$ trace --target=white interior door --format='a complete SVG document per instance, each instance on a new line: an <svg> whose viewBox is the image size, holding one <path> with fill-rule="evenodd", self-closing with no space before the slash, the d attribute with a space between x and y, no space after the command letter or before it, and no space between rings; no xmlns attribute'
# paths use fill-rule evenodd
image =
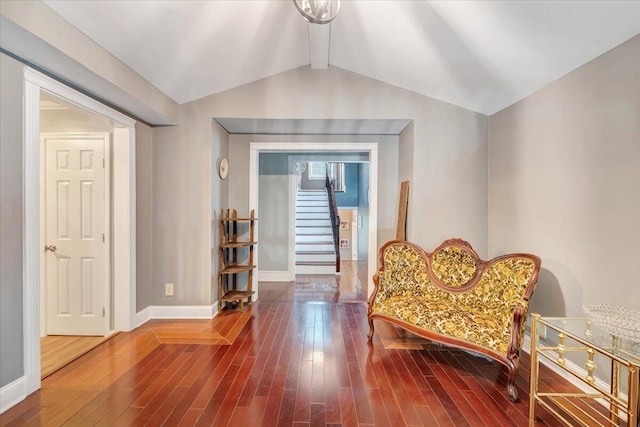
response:
<svg viewBox="0 0 640 427"><path fill-rule="evenodd" d="M43 135L45 154L45 215L46 303L47 335L104 335L108 332L107 299L109 282L107 220L108 183L105 165L105 157L108 145L108 134L62 135Z"/></svg>

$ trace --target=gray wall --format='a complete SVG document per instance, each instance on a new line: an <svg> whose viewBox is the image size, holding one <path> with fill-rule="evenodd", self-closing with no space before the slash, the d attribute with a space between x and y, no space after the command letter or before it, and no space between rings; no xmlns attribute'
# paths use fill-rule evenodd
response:
<svg viewBox="0 0 640 427"><path fill-rule="evenodd" d="M296 219L290 217L289 203L290 191L290 180L295 177L295 165L297 161L368 161L368 153L326 153L261 153L259 159L259 225L258 230L259 266L261 271L289 271L288 258L289 252L296 249L289 246L289 231L290 223ZM309 136L301 137L265 135L232 135L231 139L234 153L237 149L248 156L248 144L252 141L294 141L327 140L328 136ZM248 192L248 188L241 189L233 187L234 192ZM324 188L324 180L321 187Z"/></svg>
<svg viewBox="0 0 640 427"><path fill-rule="evenodd" d="M229 134L216 122L208 118L211 128L210 134L202 136L211 140L211 161L212 169L210 177L211 181L210 201L211 205L210 210L210 219L211 235L209 243L211 258L209 263L210 267L207 272L210 278L210 298L209 303L217 302L217 285L219 257L219 226L220 210L229 208L228 201L229 197L228 190L228 179L222 180L219 175L218 168L222 159L229 157ZM155 287L153 292L158 293L157 287ZM162 287L159 292L164 292Z"/></svg>
<svg viewBox="0 0 640 427"><path fill-rule="evenodd" d="M410 181L410 195L419 186L419 182L411 182L413 174L413 151L414 131L414 124L412 123L404 129L399 138L400 144L404 149L400 151L399 164L399 183L406 181ZM413 198L409 197L408 203L406 228L407 230L407 236L411 236L412 232L411 228L412 226L414 214L417 222L422 214L419 212L414 213L414 207ZM399 200L395 203L397 213ZM399 192L400 188L398 186L398 198L399 199ZM436 248L426 249L430 251ZM396 236L394 232L394 238Z"/></svg>
<svg viewBox="0 0 640 427"><path fill-rule="evenodd" d="M212 226L212 150L227 143L227 134L212 132L211 117L268 118L414 119L413 140L405 137L406 148L397 144L398 136L392 137L396 144L387 144L381 136L379 183L379 244L394 237L398 186L398 166L400 157L411 172L413 210L420 215L410 217L410 238L431 250L444 239L454 236L465 237L484 256L487 246L487 151L488 117L334 67L324 70L312 70L308 67L302 67L182 105L180 109L181 125L173 128L154 128L153 234L154 238L152 300L153 304L206 304L212 299L210 281L217 273L211 266L212 235L203 232ZM231 135L229 145L230 170L228 179L229 191L228 204L242 212L248 210L248 145L238 144L235 138L251 136ZM176 296L171 299L158 296L164 282L176 282ZM351 141L355 138L346 136L330 139ZM291 141L294 136L288 135L276 141ZM420 191L416 191L416 182L421 184ZM316 142L329 138L315 137ZM369 137L366 142L377 140Z"/></svg>
<svg viewBox="0 0 640 427"><path fill-rule="evenodd" d="M487 254L487 171L488 117L334 67L324 70L312 70L307 67L302 67L192 102L216 117L289 118L325 118L350 119L354 117L372 119L413 119L413 139L404 137L396 158L396 171L399 157L403 159L403 174L412 180L410 227L409 238L428 249L434 249L442 240L455 236L467 239L482 256ZM380 204L394 205L390 208L391 237L395 236L395 211L398 189L396 184L391 193L380 199ZM248 189L245 176L234 175L230 185ZM248 194L236 193L241 205L248 205ZM248 156L240 159L246 164Z"/></svg>
<svg viewBox="0 0 640 427"><path fill-rule="evenodd" d="M151 296L151 305L209 305L217 299L217 274L219 237L218 224L220 210L227 207L229 178L222 180L218 174L218 166L222 158L228 157L228 133L212 120L211 115L192 104L181 105L181 126L158 128L153 128L153 217L152 224L153 236ZM174 297L164 297L164 285L167 281L175 284ZM235 165L231 161L229 174L233 176Z"/></svg>
<svg viewBox="0 0 640 427"><path fill-rule="evenodd" d="M259 157L259 199L258 210L259 214L258 243L260 270L265 271L288 271L289 231L290 176L289 171L289 155L285 153L262 153Z"/></svg>
<svg viewBox="0 0 640 427"><path fill-rule="evenodd" d="M214 165L211 140L213 124L211 118L181 113L184 123L197 122L200 126L182 126L153 129L153 220L152 225L154 242L152 257L153 261L151 299L152 305L203 305L211 302L211 269L217 255L212 245L213 227L219 211L212 203ZM173 297L164 297L164 285L167 281L175 284Z"/></svg>
<svg viewBox="0 0 640 427"><path fill-rule="evenodd" d="M542 273L530 308L545 315L570 316L582 315L582 305L588 303L605 303L639 308L640 294L637 275L640 262L640 106L640 35L632 39L562 78L529 97L491 117L489 161L489 252L491 256L514 251L527 251L542 256Z"/></svg>
<svg viewBox="0 0 640 427"><path fill-rule="evenodd" d="M323 190L326 186L326 182L324 179L320 180L316 179L308 179L309 171L307 167L301 175L300 184L301 190Z"/></svg>
<svg viewBox="0 0 640 427"><path fill-rule="evenodd" d="M0 229L0 388L24 375L23 356L23 201L23 135L22 131L23 117L23 65L0 52Z"/></svg>
<svg viewBox="0 0 640 427"><path fill-rule="evenodd" d="M140 311L151 304L152 261L153 239L152 225L153 211L152 185L153 179L153 161L152 128L138 122L135 127L136 137L135 145L136 177L136 310Z"/></svg>
<svg viewBox="0 0 640 427"><path fill-rule="evenodd" d="M370 177L369 172L369 163L361 163L358 169L359 176L358 183L359 187L358 192L359 194L357 215L362 218L360 224L356 218L356 227L360 226L358 230L358 260L363 261L368 260L369 254L369 243L370 211L369 205L370 201L370 196L369 192L370 186L369 181ZM385 242L396 237L390 235L383 241L378 241L379 246ZM393 206L393 203L388 203L385 210L390 211ZM399 186L398 181L395 181L396 186ZM391 219L388 214L386 219ZM395 227L395 221L392 226Z"/></svg>

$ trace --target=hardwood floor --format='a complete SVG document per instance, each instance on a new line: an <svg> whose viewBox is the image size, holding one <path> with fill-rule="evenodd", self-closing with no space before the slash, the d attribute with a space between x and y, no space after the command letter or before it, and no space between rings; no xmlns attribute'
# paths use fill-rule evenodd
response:
<svg viewBox="0 0 640 427"><path fill-rule="evenodd" d="M41 379L45 378L66 365L75 360L112 337L113 335L108 337L100 336L58 336L52 335L41 338Z"/></svg>
<svg viewBox="0 0 640 427"><path fill-rule="evenodd" d="M367 261L341 261L341 275L339 279L340 287L340 301L366 301L368 293L367 288L369 280L368 277L368 265Z"/></svg>
<svg viewBox="0 0 640 427"><path fill-rule="evenodd" d="M269 298L273 300L304 301L349 302L366 302L367 294L367 261L341 261L341 276L327 275L312 275L302 274L296 275L296 282L266 282L260 285L261 293L260 298ZM270 287L266 296L262 295L262 289L265 285Z"/></svg>
<svg viewBox="0 0 640 427"><path fill-rule="evenodd" d="M277 283L260 283L260 301L243 310L226 310L211 320L151 321L129 333L121 333L45 379L40 390L0 416L0 425L127 426L131 425L274 426L526 426L528 413L528 356L524 355L517 380L521 401L514 404L507 399L505 370L495 363L459 350L440 346L403 334L382 322L376 324L376 333L372 346L367 343L366 304L326 301L299 301L296 293ZM564 389L572 387L542 366L541 375L544 384ZM539 427L560 425L548 414L539 409Z"/></svg>

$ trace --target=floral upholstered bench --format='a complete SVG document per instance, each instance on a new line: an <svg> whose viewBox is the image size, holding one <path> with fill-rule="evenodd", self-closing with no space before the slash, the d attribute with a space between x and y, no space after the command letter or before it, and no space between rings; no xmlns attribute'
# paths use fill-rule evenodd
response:
<svg viewBox="0 0 640 427"><path fill-rule="evenodd" d="M506 366L508 370L507 396L513 401L517 401L518 397L515 381L528 313L528 302L535 288L540 266L540 257L528 254L514 254L501 256L488 261L481 260L470 244L460 239L453 239L443 242L433 253L428 253L415 244L404 241L392 241L385 244L379 251L379 270L373 279L375 288L368 302L369 340L373 338L374 329L373 320L378 319L389 322L427 339L473 351L487 356Z"/></svg>

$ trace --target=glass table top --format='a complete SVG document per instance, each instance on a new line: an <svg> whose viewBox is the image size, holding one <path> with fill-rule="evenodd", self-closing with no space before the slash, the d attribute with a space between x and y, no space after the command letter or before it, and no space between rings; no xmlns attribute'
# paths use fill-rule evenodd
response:
<svg viewBox="0 0 640 427"><path fill-rule="evenodd" d="M627 362L631 363L635 365L640 365L640 343L626 338L619 337L615 337L604 329L593 323L587 318L566 318L540 317L541 323L556 329L570 337L576 338L608 352Z"/></svg>

